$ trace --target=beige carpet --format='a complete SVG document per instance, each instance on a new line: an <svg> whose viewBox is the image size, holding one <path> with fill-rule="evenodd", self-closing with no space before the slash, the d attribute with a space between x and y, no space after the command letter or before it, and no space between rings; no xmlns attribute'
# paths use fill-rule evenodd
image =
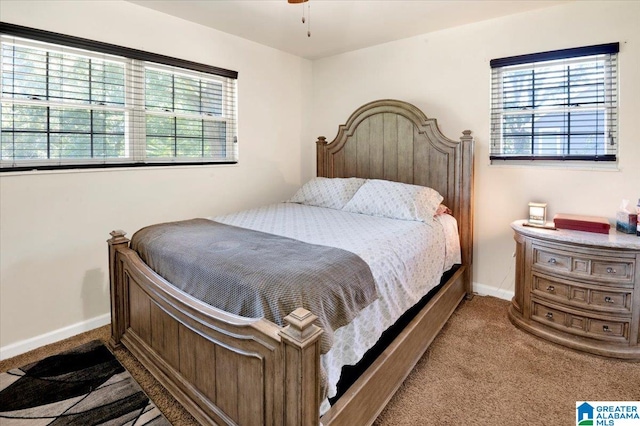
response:
<svg viewBox="0 0 640 426"><path fill-rule="evenodd" d="M604 358L568 349L548 342L515 328L507 319L508 302L490 297L477 297L458 308L439 336L396 394L378 420L377 425L415 425L422 424L445 425L516 425L520 424L561 425L575 425L575 402L587 400L640 400L640 364Z"/></svg>
<svg viewBox="0 0 640 426"><path fill-rule="evenodd" d="M375 425L511 425L531 423L550 425L575 425L575 402L587 400L640 400L640 364L608 359L574 351L543 341L517 329L509 323L506 314L508 302L490 297L478 297L461 305L414 370L377 420ZM130 355L126 349L116 351L115 355L137 380L152 399L174 425L186 425L196 423ZM0 362L0 371L19 366L96 338L107 340L109 331L107 326L88 333Z"/></svg>

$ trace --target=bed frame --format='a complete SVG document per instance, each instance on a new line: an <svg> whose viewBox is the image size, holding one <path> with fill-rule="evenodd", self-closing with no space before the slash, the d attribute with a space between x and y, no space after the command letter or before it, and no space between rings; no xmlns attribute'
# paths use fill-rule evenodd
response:
<svg viewBox="0 0 640 426"><path fill-rule="evenodd" d="M317 142L317 176L377 178L429 186L439 191L458 222L462 249L462 266L366 371L338 400L324 416L319 417L320 391L320 351L319 340L322 330L313 324L315 316L301 307L284 318L288 326L280 327L264 319L248 319L227 313L206 304L177 289L150 269L130 247L124 231L113 231L109 240L109 252L112 330L110 344L114 349L123 344L197 420L204 424L243 425L367 425L373 422L431 343L465 295L472 296L473 204L473 139L470 131L464 131L459 141L447 139L439 130L435 119L429 119L415 106L396 100L379 100L365 105L354 112L330 144L321 136Z"/></svg>

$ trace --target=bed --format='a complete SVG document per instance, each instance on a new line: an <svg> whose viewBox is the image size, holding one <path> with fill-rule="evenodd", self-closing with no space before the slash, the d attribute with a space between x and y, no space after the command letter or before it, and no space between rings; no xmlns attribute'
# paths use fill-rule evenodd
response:
<svg viewBox="0 0 640 426"><path fill-rule="evenodd" d="M366 104L354 112L330 144L321 136L317 142L317 173L318 177L380 179L424 186L437 190L457 221L461 259L461 265L445 279L425 305L417 306L406 324L329 407L321 391L325 380L320 359L323 332L314 313L302 308L295 309L285 317L283 327L263 318L248 318L226 312L201 301L164 279L142 260L122 231L113 231L109 242L112 328L111 347L124 345L198 421L205 424L272 425L365 425L373 422L463 298L472 296L473 176L473 139L470 131L464 131L458 142L442 136L435 119L429 119L415 106L398 100L381 100ZM236 215L226 219L229 224L244 226ZM328 217L328 221L340 222L345 219L337 213Z"/></svg>

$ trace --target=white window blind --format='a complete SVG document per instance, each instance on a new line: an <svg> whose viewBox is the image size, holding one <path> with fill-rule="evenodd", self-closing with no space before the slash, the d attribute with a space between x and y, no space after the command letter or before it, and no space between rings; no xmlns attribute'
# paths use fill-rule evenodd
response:
<svg viewBox="0 0 640 426"><path fill-rule="evenodd" d="M125 48L2 23L0 43L1 55L0 70L1 116L0 139L0 171L62 168L186 164L232 163L237 161L236 116L236 72Z"/></svg>
<svg viewBox="0 0 640 426"><path fill-rule="evenodd" d="M498 160L561 160L616 161L618 143L617 130L618 77L617 64L618 43L563 50L491 60L492 73L491 138L490 159L494 162Z"/></svg>
<svg viewBox="0 0 640 426"><path fill-rule="evenodd" d="M33 165L48 163L57 164L72 163L82 159L92 160L119 159L126 157L125 136L126 109L125 100L125 61L119 58L107 58L103 56L92 56L87 52L33 43L3 36L1 41L2 97L1 154L2 166Z"/></svg>
<svg viewBox="0 0 640 426"><path fill-rule="evenodd" d="M229 83L223 79L216 79L200 74L186 73L182 70L167 67L159 68L157 64L147 64L144 69L146 149L145 154L147 158L196 158L205 157L219 159L225 159L234 152L233 132L227 130L235 127L234 112L228 110L234 108L233 104L224 101L225 93L235 88L226 87Z"/></svg>

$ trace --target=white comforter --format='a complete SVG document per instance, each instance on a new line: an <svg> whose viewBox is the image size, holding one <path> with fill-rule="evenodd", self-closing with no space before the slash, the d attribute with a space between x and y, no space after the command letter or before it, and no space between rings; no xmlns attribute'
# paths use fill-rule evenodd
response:
<svg viewBox="0 0 640 426"><path fill-rule="evenodd" d="M361 311L351 323L335 331L335 341L330 351L320 358L328 380L328 397L334 397L342 366L356 364L362 357L379 339L384 330L390 326L409 308L419 301L427 292L438 284L442 273L460 261L460 249L456 221L449 215L438 216L430 223L390 219L346 212L332 209L289 203L280 203L237 213L209 218L222 223L279 235L315 244L337 247L357 254L370 266L380 298ZM321 408L321 414L330 408L326 399Z"/></svg>

